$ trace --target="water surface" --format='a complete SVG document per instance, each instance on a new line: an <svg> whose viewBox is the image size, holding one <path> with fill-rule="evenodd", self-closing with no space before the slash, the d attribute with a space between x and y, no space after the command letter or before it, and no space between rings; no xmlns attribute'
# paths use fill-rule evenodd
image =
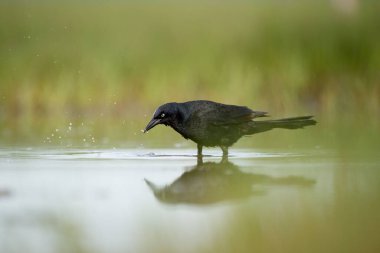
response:
<svg viewBox="0 0 380 253"><path fill-rule="evenodd" d="M191 149L65 149L39 148L3 148L0 152L0 252L8 253L16 252L182 252L380 252L380 243L378 239L380 232L380 181L379 158L361 159L330 150L313 149L300 151L245 149L232 149L230 160L222 161L219 150L207 150L203 163L199 163L194 155L196 151Z"/></svg>

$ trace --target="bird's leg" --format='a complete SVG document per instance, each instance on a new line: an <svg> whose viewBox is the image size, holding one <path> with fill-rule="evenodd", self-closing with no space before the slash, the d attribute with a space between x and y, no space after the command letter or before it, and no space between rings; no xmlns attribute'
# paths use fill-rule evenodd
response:
<svg viewBox="0 0 380 253"><path fill-rule="evenodd" d="M197 164L199 165L203 163L203 159L202 150L203 146L199 144L197 144Z"/></svg>
<svg viewBox="0 0 380 253"><path fill-rule="evenodd" d="M221 146L221 148L223 152L223 158L227 158L228 156L228 147L226 146Z"/></svg>
<svg viewBox="0 0 380 253"><path fill-rule="evenodd" d="M203 146L199 144L197 144L197 155L198 157L202 157L202 150Z"/></svg>

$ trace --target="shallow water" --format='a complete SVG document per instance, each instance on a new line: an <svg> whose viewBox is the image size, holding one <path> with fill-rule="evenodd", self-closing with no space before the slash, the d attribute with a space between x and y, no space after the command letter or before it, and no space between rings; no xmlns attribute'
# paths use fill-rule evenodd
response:
<svg viewBox="0 0 380 253"><path fill-rule="evenodd" d="M222 161L219 150L207 150L203 163L198 163L193 149L158 149L154 150L100 149L2 148L0 152L0 252L34 252L38 253L51 252L380 252L380 243L378 239L380 232L380 171L378 158L362 159L330 150L306 150L287 152L283 150L232 149L229 161Z"/></svg>

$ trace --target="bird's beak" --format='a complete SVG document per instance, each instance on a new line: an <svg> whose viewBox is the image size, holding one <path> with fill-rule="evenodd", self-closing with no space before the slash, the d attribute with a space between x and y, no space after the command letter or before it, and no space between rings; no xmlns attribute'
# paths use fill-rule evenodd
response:
<svg viewBox="0 0 380 253"><path fill-rule="evenodd" d="M160 124L161 119L155 119L153 118L148 124L143 131L143 133L146 133L147 132L154 127L159 124Z"/></svg>

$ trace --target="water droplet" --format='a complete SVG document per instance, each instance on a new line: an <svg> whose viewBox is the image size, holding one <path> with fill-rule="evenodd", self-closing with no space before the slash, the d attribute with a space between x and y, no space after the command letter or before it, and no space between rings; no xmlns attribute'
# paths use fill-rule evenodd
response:
<svg viewBox="0 0 380 253"><path fill-rule="evenodd" d="M174 146L176 148L181 148L183 146L182 143L175 143Z"/></svg>

